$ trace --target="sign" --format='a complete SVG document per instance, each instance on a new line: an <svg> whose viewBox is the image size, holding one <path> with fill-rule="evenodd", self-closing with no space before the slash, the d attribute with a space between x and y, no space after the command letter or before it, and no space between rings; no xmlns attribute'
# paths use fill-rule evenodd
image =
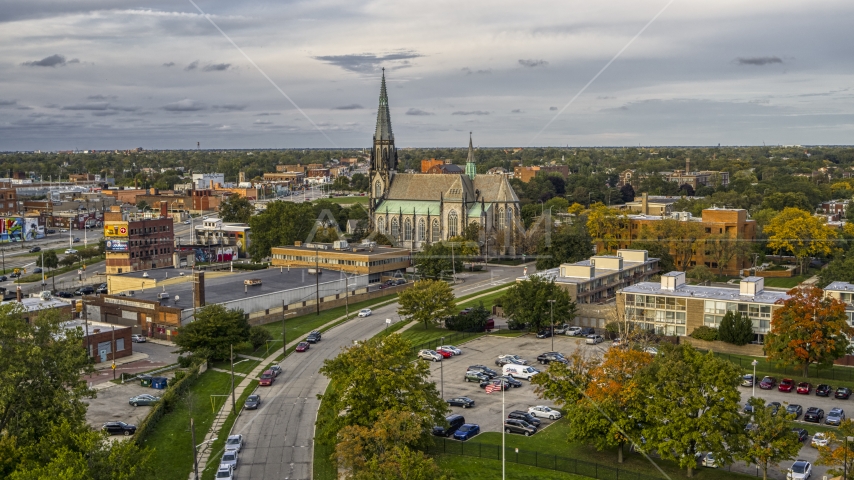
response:
<svg viewBox="0 0 854 480"><path fill-rule="evenodd" d="M128 240L108 239L105 242L105 250L108 252L127 252L129 249Z"/></svg>
<svg viewBox="0 0 854 480"><path fill-rule="evenodd" d="M119 298L106 297L103 302L114 304L144 309L154 310L156 308L150 304L137 301L126 300Z"/></svg>
<svg viewBox="0 0 854 480"><path fill-rule="evenodd" d="M104 225L104 237L128 237L128 224L125 222L120 222L118 223L112 223Z"/></svg>

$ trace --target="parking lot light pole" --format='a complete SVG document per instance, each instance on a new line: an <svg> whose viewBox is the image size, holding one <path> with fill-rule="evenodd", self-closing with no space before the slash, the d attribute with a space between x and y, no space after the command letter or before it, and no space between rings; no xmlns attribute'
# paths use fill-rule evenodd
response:
<svg viewBox="0 0 854 480"><path fill-rule="evenodd" d="M752 389L752 396L755 397L755 393L756 375L756 366L758 365L758 361L757 360L753 360L752 364L753 368Z"/></svg>
<svg viewBox="0 0 854 480"><path fill-rule="evenodd" d="M554 338L555 334L554 329L553 308L555 301L554 299L547 300L550 304L551 329L551 350L554 351Z"/></svg>
<svg viewBox="0 0 854 480"><path fill-rule="evenodd" d="M444 361L440 361L440 374L441 394L443 401L444 399L444 392L443 371L443 367ZM444 337L440 337L440 342L441 340L442 345L444 345Z"/></svg>

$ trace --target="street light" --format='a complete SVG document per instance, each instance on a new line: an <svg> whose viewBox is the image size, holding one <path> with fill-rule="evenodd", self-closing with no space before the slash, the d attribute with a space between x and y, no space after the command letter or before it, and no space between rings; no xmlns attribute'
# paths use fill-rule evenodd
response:
<svg viewBox="0 0 854 480"><path fill-rule="evenodd" d="M752 389L752 396L755 397L755 393L756 375L756 366L758 365L758 361L757 360L753 360L752 364L753 368Z"/></svg>
<svg viewBox="0 0 854 480"><path fill-rule="evenodd" d="M553 299L548 300L550 306L551 328L551 348L553 352L554 350L554 338L555 334L554 329L553 310L553 306L555 302L555 300Z"/></svg>
<svg viewBox="0 0 854 480"><path fill-rule="evenodd" d="M443 371L443 367L444 361L440 361L440 374L441 394L443 401L444 399L444 392ZM444 337L440 337L441 344L444 345Z"/></svg>

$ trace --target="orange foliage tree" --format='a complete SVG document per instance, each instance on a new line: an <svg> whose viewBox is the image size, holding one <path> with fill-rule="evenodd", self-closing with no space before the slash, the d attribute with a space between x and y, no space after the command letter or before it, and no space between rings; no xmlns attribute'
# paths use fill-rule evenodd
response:
<svg viewBox="0 0 854 480"><path fill-rule="evenodd" d="M848 324L844 302L825 296L823 290L816 287L796 288L789 291L789 298L777 302L783 306L774 311L771 323L771 332L765 336L765 348L768 359L782 365L799 366L803 368L803 376L807 377L810 364L814 363L820 366L829 366L848 352L850 345L848 336L854 335L854 329Z"/></svg>

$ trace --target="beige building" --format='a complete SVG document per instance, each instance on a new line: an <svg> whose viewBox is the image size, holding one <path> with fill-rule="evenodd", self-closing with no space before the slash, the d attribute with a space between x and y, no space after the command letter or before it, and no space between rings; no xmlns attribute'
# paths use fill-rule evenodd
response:
<svg viewBox="0 0 854 480"><path fill-rule="evenodd" d="M341 271L353 274L368 274L370 283L380 282L384 277L399 276L411 265L411 253L408 249L377 246L373 244L350 245L345 241L330 243L305 243L297 242L292 246L272 247L272 265L276 267L299 268L316 268Z"/></svg>

